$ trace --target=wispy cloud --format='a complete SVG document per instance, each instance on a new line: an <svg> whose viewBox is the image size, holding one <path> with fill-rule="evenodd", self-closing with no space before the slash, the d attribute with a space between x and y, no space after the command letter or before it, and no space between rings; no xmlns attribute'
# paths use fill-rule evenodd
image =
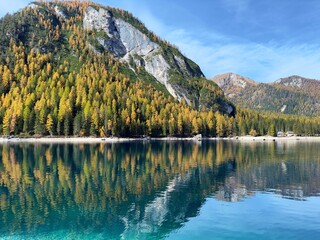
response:
<svg viewBox="0 0 320 240"><path fill-rule="evenodd" d="M173 25L169 26L164 24L161 20L155 17L151 10L147 6L139 7L128 3L125 8L131 11L143 21L147 27L165 39L176 45L185 55L196 62L201 68L207 77L212 77L218 74L229 72L235 72L261 82L269 82L274 81L282 77L293 75L300 75L312 78L320 78L320 45L297 44L290 42L286 44L280 45L275 42L260 44L211 30L208 32L198 28L196 32L182 28L177 28ZM240 0L236 1L230 0L219 0L224 2L224 6L235 13L240 13L246 10L249 6L251 0Z"/></svg>
<svg viewBox="0 0 320 240"><path fill-rule="evenodd" d="M320 46L314 45L299 45L289 44L280 46L273 43L269 43L264 45L245 41L232 42L229 37L218 34L216 37L213 33L207 34L203 33L195 36L181 29L172 31L166 37L179 47L182 52L199 64L207 77L212 77L218 74L229 72L235 72L254 79L261 82L268 82L276 80L281 77L285 77L291 75L300 75L312 78L320 78Z"/></svg>

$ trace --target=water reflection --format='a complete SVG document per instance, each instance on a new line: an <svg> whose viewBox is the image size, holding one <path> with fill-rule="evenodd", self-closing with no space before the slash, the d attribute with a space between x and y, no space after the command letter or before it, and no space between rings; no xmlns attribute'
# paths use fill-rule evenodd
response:
<svg viewBox="0 0 320 240"><path fill-rule="evenodd" d="M320 189L320 145L316 143L285 144L277 143L234 143L222 142L204 142L200 145L186 142L173 143L157 142L149 144L135 143L89 145L53 144L55 145L20 144L0 145L0 235L17 234L29 234L30 236L59 229L71 229L87 233L91 231L110 238L141 239L162 238L172 230L180 228L189 218L197 215L199 210L208 196L224 201L244 201L247 196L254 195L256 191L272 192L293 200L305 200L310 196L318 196Z"/></svg>

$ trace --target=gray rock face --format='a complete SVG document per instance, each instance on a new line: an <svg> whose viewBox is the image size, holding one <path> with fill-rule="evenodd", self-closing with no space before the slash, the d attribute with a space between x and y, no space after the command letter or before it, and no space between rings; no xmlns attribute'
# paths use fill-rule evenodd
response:
<svg viewBox="0 0 320 240"><path fill-rule="evenodd" d="M172 86L168 83L169 79L169 72L170 66L161 53L161 48L157 43L153 42L143 33L128 23L121 19L114 18L111 12L105 9L101 8L98 11L92 7L88 7L85 13L83 23L84 29L102 31L108 36L107 38L101 37L97 37L98 42L108 51L112 53L116 56L129 63L131 58L133 58L135 63L139 66L143 66L145 70L161 83L166 86L167 89L171 95L179 100L181 99ZM178 66L182 69L187 69L186 65L183 59L179 57L175 57Z"/></svg>
<svg viewBox="0 0 320 240"><path fill-rule="evenodd" d="M60 10L58 6L55 6L54 9L56 14L60 19L64 21L65 19L66 21L66 16L64 12Z"/></svg>
<svg viewBox="0 0 320 240"><path fill-rule="evenodd" d="M98 42L108 51L112 53L117 57L123 57L127 53L126 49L121 40L120 35L115 25L111 12L100 7L99 11L98 11L91 7L88 7L85 13L83 23L84 29L89 30L95 30L105 32L108 38L97 37Z"/></svg>
<svg viewBox="0 0 320 240"><path fill-rule="evenodd" d="M85 13L83 24L84 28L88 30L93 30L93 29L97 30L104 31L107 33L110 38L118 34L114 26L113 20L110 12L102 8L99 9L99 11L96 10L92 7L88 7Z"/></svg>
<svg viewBox="0 0 320 240"><path fill-rule="evenodd" d="M162 55L158 54L153 56L152 56L147 60L145 60L145 67L146 71L156 77L162 84L166 84L166 83L168 79L168 72L169 66L165 60Z"/></svg>
<svg viewBox="0 0 320 240"><path fill-rule="evenodd" d="M125 55L126 54L126 50L122 43L116 39L112 38L113 39L108 39L100 38L98 37L97 39L100 44L108 51L112 53L117 57L121 57Z"/></svg>
<svg viewBox="0 0 320 240"><path fill-rule="evenodd" d="M116 19L116 25L118 30L119 28L120 38L126 48L127 52L132 55L137 54L142 57L145 57L153 53L159 49L159 45L151 41L150 40L147 36L135 28L130 24L126 22L121 19Z"/></svg>
<svg viewBox="0 0 320 240"><path fill-rule="evenodd" d="M301 88L303 84L304 80L304 78L297 76L292 76L288 78L284 78L278 79L276 82L275 80L275 84L281 84L288 87L292 87Z"/></svg>
<svg viewBox="0 0 320 240"><path fill-rule="evenodd" d="M175 91L168 82L169 78L168 70L171 69L169 65L161 54L160 52L161 48L158 44L153 42L144 34L135 28L130 24L126 22L121 19L116 19L116 26L119 31L121 40L126 49L127 53L124 58L128 63L130 56L134 58L137 55L144 60L142 61L136 61L136 64L144 66L146 71L157 79L161 83L165 85L167 89L173 97L177 98L177 95Z"/></svg>
<svg viewBox="0 0 320 240"><path fill-rule="evenodd" d="M33 3L32 3L28 5L29 8L34 9L38 9L39 7L39 6Z"/></svg>
<svg viewBox="0 0 320 240"><path fill-rule="evenodd" d="M185 73L187 73L188 77L192 77L188 70L187 69L185 61L180 57L176 56L174 56L174 59L177 66L179 66L180 69L184 70ZM204 77L203 75L202 77Z"/></svg>

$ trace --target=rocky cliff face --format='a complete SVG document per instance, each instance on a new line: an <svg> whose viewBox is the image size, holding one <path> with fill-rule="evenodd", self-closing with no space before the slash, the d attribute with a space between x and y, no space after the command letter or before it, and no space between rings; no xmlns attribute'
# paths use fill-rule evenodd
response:
<svg viewBox="0 0 320 240"><path fill-rule="evenodd" d="M178 56L173 56L177 61L177 66L170 66L170 65L163 55L161 47L156 43L150 40L149 37L133 26L120 18L115 18L110 10L102 8L96 9L92 7L88 7L84 14L83 25L85 29L90 30L102 31L106 33L106 37L98 37L99 43L108 51L109 51L122 60L130 64L130 59L132 59L137 66L144 67L146 71L162 84L164 85L171 95L180 100L184 95L176 91L169 82L170 78L169 70L172 68L178 68L179 72L181 70L191 78L194 74L188 71L188 68L184 60Z"/></svg>
<svg viewBox="0 0 320 240"><path fill-rule="evenodd" d="M277 84L289 87L297 88L301 88L303 83L306 79L298 76L293 76L291 77L285 78L281 78L276 81L273 83L274 85Z"/></svg>
<svg viewBox="0 0 320 240"><path fill-rule="evenodd" d="M205 108L210 109L215 103L219 102L219 111L230 114L234 112L234 106L229 102L224 99L223 92L216 86L210 86L211 90L217 93L209 95L213 97L211 98L204 96L206 81L203 74L198 66L193 62L185 57L175 48L169 44L162 41L148 31L140 22L129 15L120 14L111 8L92 6L88 6L84 13L83 22L83 27L88 31L94 31L98 33L96 38L100 45L107 51L111 53L121 61L129 65L130 69L136 72L142 69L165 88L173 97L180 101L184 99L187 104L197 109Z"/></svg>
<svg viewBox="0 0 320 240"><path fill-rule="evenodd" d="M121 40L119 31L116 27L115 22L110 12L101 8L98 11L91 7L88 7L87 11L86 11L84 16L83 23L84 29L88 30L92 30L103 31L108 36L104 38L100 37L97 37L98 42L105 48L105 50L109 51L115 55L115 56L120 57L124 56L127 52L125 47Z"/></svg>

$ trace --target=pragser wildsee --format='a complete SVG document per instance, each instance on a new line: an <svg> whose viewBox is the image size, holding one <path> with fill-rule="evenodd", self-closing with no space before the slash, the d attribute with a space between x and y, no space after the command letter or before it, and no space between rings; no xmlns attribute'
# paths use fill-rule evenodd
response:
<svg viewBox="0 0 320 240"><path fill-rule="evenodd" d="M320 80L320 33L318 29L320 2L292 0L275 1L227 0L182 1L102 0L95 2L75 0L35 1L24 0L11 2L3 0L0 14L0 239L282 239L318 239L320 235Z"/></svg>

